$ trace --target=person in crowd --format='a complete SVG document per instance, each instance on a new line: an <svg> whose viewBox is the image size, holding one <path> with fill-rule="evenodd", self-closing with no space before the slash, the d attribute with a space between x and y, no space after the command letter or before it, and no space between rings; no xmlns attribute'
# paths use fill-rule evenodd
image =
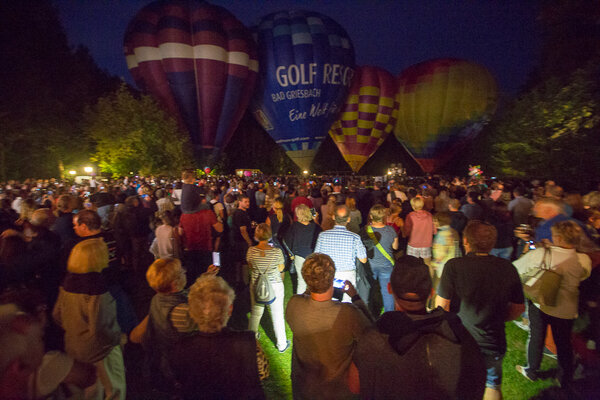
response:
<svg viewBox="0 0 600 400"><path fill-rule="evenodd" d="M522 186L516 186L513 190L513 194L514 198L508 203L508 209L512 216L514 226L517 226L521 224L527 224L529 221L529 217L534 206L534 202L530 199L524 197L526 193L526 189Z"/></svg>
<svg viewBox="0 0 600 400"><path fill-rule="evenodd" d="M321 206L321 217L322 215L321 226L322 230L324 231L334 228L334 223L335 211L337 206L336 203L336 197L333 195L327 195L327 203Z"/></svg>
<svg viewBox="0 0 600 400"><path fill-rule="evenodd" d="M451 216L449 212L439 212L434 215L434 220L437 230L437 232L434 237L432 248L432 258L431 265L433 285L435 291L442 275L444 267L448 261L454 258L462 256L460 245L460 238L458 234L454 229L450 227L451 220Z"/></svg>
<svg viewBox="0 0 600 400"><path fill-rule="evenodd" d="M100 215L103 225L108 224L109 216L113 208L116 201L115 197L109 192L109 186L104 184L100 186L99 191L95 193L90 196L90 200L94 206L96 211Z"/></svg>
<svg viewBox="0 0 600 400"><path fill-rule="evenodd" d="M100 237L82 241L73 248L69 257L67 266L68 272L61 285L59 295L53 310L53 317L57 324L65 330L65 349L67 354L76 360L87 363L92 363L96 366L98 379L95 385L86 390L86 397L103 391L106 398L126 399L126 385L123 358L121 347L121 330L117 321L116 301L109 292L101 271L108 267L108 249L106 244Z"/></svg>
<svg viewBox="0 0 600 400"><path fill-rule="evenodd" d="M427 211L423 210L424 202L421 197L415 197L410 200L412 208L415 210L407 215L403 228L403 236L409 239L408 241L406 254L425 259L426 264L430 262L432 256L431 251L433 237L436 232L432 214Z"/></svg>
<svg viewBox="0 0 600 400"><path fill-rule="evenodd" d="M195 173L191 170L185 170L182 174L182 183L183 181L181 192L181 210L183 214L192 214L198 211L201 205L201 195L205 195L205 191L203 187L195 185L196 178Z"/></svg>
<svg viewBox="0 0 600 400"><path fill-rule="evenodd" d="M512 241L514 236L513 231L513 220L505 202L497 201L492 204L491 211L488 215L487 221L491 223L496 228L497 234L497 239L493 249L490 252L491 255L503 258L510 261L513 250L513 246Z"/></svg>
<svg viewBox="0 0 600 400"><path fill-rule="evenodd" d="M157 213L161 213L165 211L173 211L175 208L175 206L171 199L167 195L166 190L161 188L155 191L157 211Z"/></svg>
<svg viewBox="0 0 600 400"><path fill-rule="evenodd" d="M450 199L448 191L446 188L442 188L439 192L434 201L434 209L436 213L439 212L445 212L449 210L448 207L450 203L451 199Z"/></svg>
<svg viewBox="0 0 600 400"><path fill-rule="evenodd" d="M297 195L293 200L291 204L291 211L295 216L295 210L298 205L303 204L312 209L313 205L313 204L311 200L307 197L307 191L305 187L304 186L300 186L297 191Z"/></svg>
<svg viewBox="0 0 600 400"><path fill-rule="evenodd" d="M346 226L350 220L349 212L345 205L341 205L336 208L333 220L335 224L332 229L324 231L319 234L315 248L315 252L325 254L332 258L335 264L335 278L350 281L355 287L357 284L357 275L362 276L361 271L357 274L357 260L364 264L367 260L366 250L359 235L347 230ZM350 297L345 293L343 301L349 301Z"/></svg>
<svg viewBox="0 0 600 400"><path fill-rule="evenodd" d="M334 289L333 284L336 268L331 257L324 254L315 253L307 257L302 268L302 274L310 293L299 295L295 295L289 300L286 310L286 319L293 333L293 344L291 374L293 397L297 399L351 399L352 395L348 378L354 350L361 335L371 324L371 316L350 281L345 282L345 293L351 296L354 304L332 301Z"/></svg>
<svg viewBox="0 0 600 400"><path fill-rule="evenodd" d="M378 281L385 311L392 311L394 308L394 300L388 290L388 285L394 264L394 250L398 250L398 237L394 229L390 226L385 224L386 210L382 205L379 204L372 207L369 214L370 225L364 226L361 232L361 237L366 248L370 267L374 279Z"/></svg>
<svg viewBox="0 0 600 400"><path fill-rule="evenodd" d="M401 203L402 202L408 201L408 199L406 195L402 189L402 185L399 183L394 183L390 189L390 190L386 197L387 203L389 205L390 205L395 201L393 200L399 199Z"/></svg>
<svg viewBox="0 0 600 400"><path fill-rule="evenodd" d="M0 305L0 399L25 399L29 397L29 384L31 377L42 363L44 352L43 327L41 322L23 312L14 304Z"/></svg>
<svg viewBox="0 0 600 400"><path fill-rule="evenodd" d="M456 199L451 199L449 203L448 209L451 215L451 220L450 227L457 231L462 241L462 233L468 221L468 219L460 210L461 205L460 200Z"/></svg>
<svg viewBox="0 0 600 400"><path fill-rule="evenodd" d="M353 358L359 372L361 397L367 399L443 399L480 400L483 396L485 385L485 369L483 357L477 344L455 314L448 313L441 308L428 312L425 306L432 293L432 282L428 267L421 259L410 256L405 256L397 260L386 288L393 297L394 309L383 314L377 321L374 327L368 329L360 338Z"/></svg>
<svg viewBox="0 0 600 400"><path fill-rule="evenodd" d="M346 199L345 204L348 210L349 210L350 220L347 225L347 229L352 232L358 234L360 231L360 227L362 224L362 216L360 212L356 206L356 201L354 197L347 196Z"/></svg>
<svg viewBox="0 0 600 400"><path fill-rule="evenodd" d="M68 194L59 196L57 204L58 215L51 228L52 231L58 234L63 244L76 238L76 235L73 229L73 216L74 218L73 210L74 200L72 196Z"/></svg>
<svg viewBox="0 0 600 400"><path fill-rule="evenodd" d="M232 235L232 260L234 263L234 270L231 279L237 285L243 285L243 265L245 265L247 251L253 244L252 238L253 236L253 225L247 211L250 205L248 196L242 194L238 196L238 206L235 210L232 217L232 227L231 231Z"/></svg>
<svg viewBox="0 0 600 400"><path fill-rule="evenodd" d="M478 344L484 356L487 373L484 400L501 399L502 363L506 350L505 321L516 319L524 310L524 298L518 273L510 262L488 254L494 246L497 236L496 230L492 225L475 220L469 222L464 231L463 244L467 255L449 260L444 267L436 298L436 306L440 306L447 311L454 310L452 303L459 302L458 315L464 325Z"/></svg>
<svg viewBox="0 0 600 400"><path fill-rule="evenodd" d="M205 196L202 194L197 196L199 202L194 213L184 212L180 218L179 224L181 239L184 249L184 253L183 257L188 276L188 281L193 282L201 274L206 271L207 267L212 263L212 253L215 249L215 237L223 232L223 224L218 221L215 214L208 205ZM197 194L192 192L184 195L182 202L186 203L188 198Z"/></svg>
<svg viewBox="0 0 600 400"><path fill-rule="evenodd" d="M292 278L292 282L296 281L296 288L293 293L302 294L306 291L306 284L302 278L301 269L304 262L307 256L314 252L318 236L321 231L320 226L315 222L316 216L313 216L310 209L306 205L302 204L297 207L295 212L296 216L296 220L292 225L286 234L285 238L285 242L292 253L294 257L293 262L293 268L290 268L290 274Z"/></svg>
<svg viewBox="0 0 600 400"><path fill-rule="evenodd" d="M226 400L244 398L249 400L264 399L264 394L260 381L268 376L268 364L253 332L229 330L226 326L232 311L232 307L235 296L233 289L220 277L206 274L200 277L190 288L188 299L190 315L198 327L198 332L179 341L172 352L171 363L176 379L182 385L181 394L184 399L196 399L200 396L204 399Z"/></svg>
<svg viewBox="0 0 600 400"><path fill-rule="evenodd" d="M580 226L572 221L563 221L555 223L551 228L552 236L552 245L548 247L541 247L527 253L519 259L514 261L515 266L521 275L527 275L532 268L537 268L543 262L547 262L547 267L558 273L562 278L558 290L555 307L537 304L531 300L527 299L530 330L527 351L527 359L527 366L516 365L517 369L523 376L532 381L538 379L539 375L545 338L548 324L550 325L557 352L560 371L559 380L562 388L570 388L573 379L574 363L571 335L574 320L578 314L579 286L580 282L588 277L591 271L591 260L587 255L576 252L576 248L579 244L584 234Z"/></svg>
<svg viewBox="0 0 600 400"><path fill-rule="evenodd" d="M269 241L272 236L271 228L265 222L258 225L255 231L255 239L258 244L249 248L246 259L249 267L251 277L250 282L251 314L249 324L249 329L258 334L258 328L266 305L257 303L254 296L256 285L260 275L266 275L275 294L275 298L273 303L269 305L276 339L277 342L276 347L281 354L288 349L290 343L286 337L284 315L284 299L285 295L283 282L281 277L281 273L284 268L284 258L281 249L269 245Z"/></svg>
<svg viewBox="0 0 600 400"><path fill-rule="evenodd" d="M11 206L11 202L8 198L4 198L0 200L0 233L8 229L15 229L15 224L18 219L18 215L15 210Z"/></svg>
<svg viewBox="0 0 600 400"><path fill-rule="evenodd" d="M278 198L273 201L272 212L264 222L269 226L272 232L272 242L275 247L284 250L282 240L293 221L289 215L284 210L284 201L280 198Z"/></svg>
<svg viewBox="0 0 600 400"><path fill-rule="evenodd" d="M468 220L481 220L483 217L484 211L483 207L479 203L479 195L476 191L472 190L467 193L466 198L466 204L462 205L460 211L466 216Z"/></svg>
<svg viewBox="0 0 600 400"><path fill-rule="evenodd" d="M370 194L371 194L370 205L380 204L384 205L385 204L386 196L385 192L382 189L382 183L378 181L373 184L373 189Z"/></svg>
<svg viewBox="0 0 600 400"><path fill-rule="evenodd" d="M194 330L195 325L189 316L189 310L187 304L187 294L184 290L186 283L186 271L182 268L181 263L178 259L170 258L161 258L156 260L151 264L146 273L146 278L150 287L156 292L151 301L148 314L137 327L133 329L129 336L132 342L142 344L150 361L150 376L152 385L158 389L165 391L173 390L176 384L169 360L170 355L177 341Z"/></svg>
<svg viewBox="0 0 600 400"><path fill-rule="evenodd" d="M140 202L137 196L128 196L125 201L125 208L115 216L114 225L114 234L117 241L118 252L125 260L125 264L131 268L135 272L141 272L143 263L148 258L144 256L148 251L149 246L148 239L151 232L149 224L150 222L150 216L154 213L148 208L140 207Z"/></svg>
<svg viewBox="0 0 600 400"><path fill-rule="evenodd" d="M163 258L173 258L182 259L183 253L182 246L182 242L177 222L172 211L166 210L159 213L161 223L155 230L155 238L149 250L152 252L156 259Z"/></svg>
<svg viewBox="0 0 600 400"><path fill-rule="evenodd" d="M400 215L402 211L402 207L396 202L392 202L386 212L385 222L387 226L391 226L394 230L396 234L401 236L402 229L404 225L404 221Z"/></svg>
<svg viewBox="0 0 600 400"><path fill-rule="evenodd" d="M96 370L93 365L74 360L63 352L55 350L54 343L48 343L48 324L47 305L40 293L33 290L19 288L6 291L0 295L0 309L5 305L11 305L18 315L25 317L23 322L29 322L33 324L39 323L45 331L43 342L46 351L43 356L41 364L28 378L26 395L20 398L33 399L46 399L83 398L83 390L96 382ZM0 338L0 353L10 354L13 349L3 346L7 344L13 347L17 342L5 343ZM9 396L0 389L0 398L5 399L18 398ZM40 343L31 343L36 350ZM0 376L4 375L0 371Z"/></svg>

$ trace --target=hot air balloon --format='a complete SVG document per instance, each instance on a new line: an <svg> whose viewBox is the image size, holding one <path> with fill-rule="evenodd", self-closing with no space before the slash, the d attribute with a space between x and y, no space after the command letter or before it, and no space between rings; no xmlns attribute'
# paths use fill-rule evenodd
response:
<svg viewBox="0 0 600 400"><path fill-rule="evenodd" d="M338 147L342 155L353 171L357 172L385 140L394 127L398 110L394 97L396 93L396 81L392 74L381 68L369 66L363 66L356 69L349 93L339 118L332 125L329 133Z"/></svg>
<svg viewBox="0 0 600 400"><path fill-rule="evenodd" d="M189 132L197 151L216 155L229 141L249 103L257 77L258 67L255 43L249 30L226 9L196 0L173 0L169 1L156 1L143 8L130 22L125 35L124 48L128 67L138 86L155 97Z"/></svg>
<svg viewBox="0 0 600 400"><path fill-rule="evenodd" d="M397 138L407 149L425 172L432 172L440 167L477 135L492 116L496 108L497 100L497 86L494 78L486 68L478 64L458 59L434 59L407 68L397 77L398 85L396 99L398 103L398 115L394 132Z"/></svg>
<svg viewBox="0 0 600 400"><path fill-rule="evenodd" d="M284 148L291 159L303 170L307 170L328 130L337 117L350 86L354 67L354 51L353 46L345 30L331 18L315 12L307 11L284 11L263 16L256 29L259 59L261 67L256 95L253 101L253 112L256 119L278 144Z"/></svg>

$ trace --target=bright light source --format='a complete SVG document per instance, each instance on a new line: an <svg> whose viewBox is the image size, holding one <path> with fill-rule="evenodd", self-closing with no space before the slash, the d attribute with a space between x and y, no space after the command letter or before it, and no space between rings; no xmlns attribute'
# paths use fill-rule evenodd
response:
<svg viewBox="0 0 600 400"><path fill-rule="evenodd" d="M74 170L70 170L69 173L71 175L76 175L77 172Z"/></svg>
<svg viewBox="0 0 600 400"><path fill-rule="evenodd" d="M84 171L89 174L90 172L91 174L93 172L93 168L88 166L89 167L84 167Z"/></svg>
<svg viewBox="0 0 600 400"><path fill-rule="evenodd" d="M393 173L390 171L388 171L387 174L390 175Z"/></svg>
<svg viewBox="0 0 600 400"><path fill-rule="evenodd" d="M305 169L303 172L304 175L307 175L308 173L307 169L306 171Z"/></svg>

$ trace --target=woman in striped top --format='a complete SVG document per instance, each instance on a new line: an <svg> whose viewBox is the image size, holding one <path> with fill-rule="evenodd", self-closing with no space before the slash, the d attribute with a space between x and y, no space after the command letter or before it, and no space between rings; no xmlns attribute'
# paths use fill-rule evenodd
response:
<svg viewBox="0 0 600 400"><path fill-rule="evenodd" d="M247 252L247 260L250 270L251 277L250 290L252 307L251 308L251 315L249 323L249 329L258 333L258 327L264 311L265 305L256 303L254 299L255 287L260 274L265 274L268 278L275 293L276 298L269 306L273 323L273 327L277 342L277 347L280 352L286 351L290 343L286 338L284 314L284 285L280 273L284 268L284 258L281 249L271 246L268 242L272 235L271 229L268 224L263 223L258 225L255 231L255 238L258 242L258 244L249 248Z"/></svg>

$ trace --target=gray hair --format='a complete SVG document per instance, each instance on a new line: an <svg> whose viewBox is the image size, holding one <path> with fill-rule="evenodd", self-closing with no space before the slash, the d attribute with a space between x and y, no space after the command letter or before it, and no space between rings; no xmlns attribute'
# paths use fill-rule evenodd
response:
<svg viewBox="0 0 600 400"><path fill-rule="evenodd" d="M191 316L198 326L199 331L207 333L212 333L219 332L226 325L230 315L230 309L235 298L234 291L223 278L212 275L204 274L197 279L195 283L191 286L188 297L189 311Z"/></svg>

